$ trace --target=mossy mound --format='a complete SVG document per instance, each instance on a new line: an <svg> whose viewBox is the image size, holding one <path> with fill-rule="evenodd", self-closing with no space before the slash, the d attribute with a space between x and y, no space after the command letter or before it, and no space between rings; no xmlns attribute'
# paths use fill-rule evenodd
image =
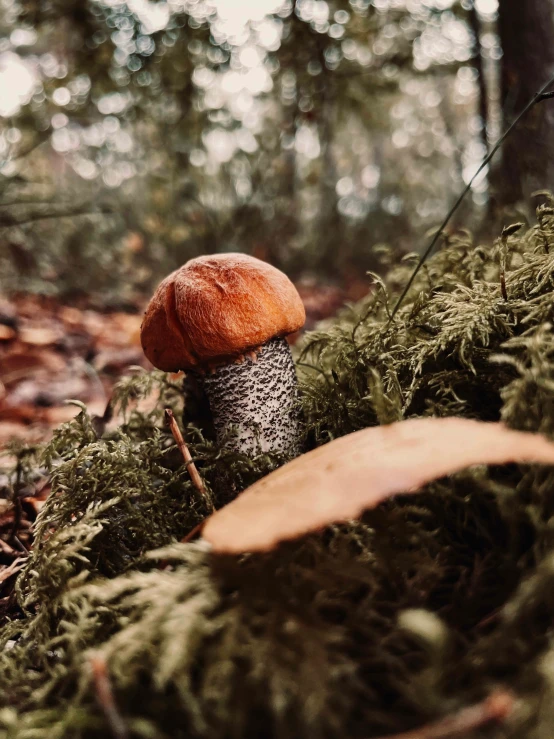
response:
<svg viewBox="0 0 554 739"><path fill-rule="evenodd" d="M36 522L36 542L0 633L0 738L7 739L131 737L361 739L405 731L458 710L504 686L519 699L504 725L489 724L462 736L551 738L554 677L554 471L530 466L478 467L429 486L418 495L391 500L357 521L283 545L271 553L234 557L214 556L202 542L177 543L206 515L163 423L164 406L180 412L180 389L160 373L124 380L114 399L127 421L115 431L105 432L84 413L60 430L44 455L54 481L52 493ZM507 230L494 246L476 247L464 233L455 237L424 267L394 321L389 320L392 305L410 270L410 259L390 272L365 301L347 310L326 330L308 335L298 364L302 377L307 444L312 446L366 426L422 415L456 415L505 422L513 427L554 435L554 222L551 209L542 207L537 227ZM221 451L192 423L186 429L192 452L218 506L280 462L267 456L251 460ZM160 392L155 410L147 414L128 408L130 397Z"/></svg>

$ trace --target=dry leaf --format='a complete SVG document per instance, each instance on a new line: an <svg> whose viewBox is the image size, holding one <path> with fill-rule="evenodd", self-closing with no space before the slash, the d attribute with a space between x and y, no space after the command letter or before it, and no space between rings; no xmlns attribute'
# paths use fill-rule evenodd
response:
<svg viewBox="0 0 554 739"><path fill-rule="evenodd" d="M30 444L39 442L41 440L41 433L40 429L32 428L25 424L9 421L0 421L0 450L2 450L8 443L17 439ZM45 435L43 430L42 436Z"/></svg>
<svg viewBox="0 0 554 739"><path fill-rule="evenodd" d="M365 429L335 440L294 460L252 485L235 500L208 519L202 535L218 552L235 553L271 549L280 541L291 539L333 523L356 518L366 509L397 493L413 492L428 482L477 464L500 464L510 462L533 462L554 464L554 444L542 436L510 430L502 425L457 418L425 418L405 421L386 426Z"/></svg>
<svg viewBox="0 0 554 739"><path fill-rule="evenodd" d="M143 354L142 350L135 347L116 347L118 348L102 351L100 351L94 360L93 365L97 372L118 375L125 371L127 367L140 364L143 358Z"/></svg>
<svg viewBox="0 0 554 739"><path fill-rule="evenodd" d="M67 398L76 398L87 403L89 412L102 414L108 397L114 383L130 364L147 366L140 344L141 305L136 304L137 313L116 312L102 313L87 307L86 299L79 301L79 306L62 306L56 300L24 295L7 302L0 299L0 446L6 443L12 435L33 441L39 440L46 441L51 435L51 428L74 417L80 410L63 405Z"/></svg>
<svg viewBox="0 0 554 739"><path fill-rule="evenodd" d="M9 326L0 323L0 341L10 341L14 339L17 335L15 330Z"/></svg>
<svg viewBox="0 0 554 739"><path fill-rule="evenodd" d="M42 327L25 327L20 329L19 334L20 341L26 344L37 346L46 346L54 344L61 339L61 333L58 328Z"/></svg>
<svg viewBox="0 0 554 739"><path fill-rule="evenodd" d="M66 359L58 354L48 349L28 348L18 346L13 350L1 356L0 373L2 380L7 387L10 384L18 382L27 377L35 377L37 372L43 370L55 374L64 372L67 365Z"/></svg>
<svg viewBox="0 0 554 739"><path fill-rule="evenodd" d="M46 500L41 499L34 497L26 498L26 502L30 504L34 510L36 515L38 515L46 503Z"/></svg>
<svg viewBox="0 0 554 739"><path fill-rule="evenodd" d="M83 312L75 307L69 306L60 306L57 312L58 317L71 328L81 327L83 323Z"/></svg>
<svg viewBox="0 0 554 739"><path fill-rule="evenodd" d="M56 379L43 376L22 381L17 386L10 394L5 403L6 407L15 409L26 406L45 408L60 404L71 398L87 400L90 395L91 390L84 377L68 376Z"/></svg>
<svg viewBox="0 0 554 739"><path fill-rule="evenodd" d="M25 558L20 558L15 560L8 566L0 569L0 584L9 579L12 575L16 574L21 570L25 563Z"/></svg>

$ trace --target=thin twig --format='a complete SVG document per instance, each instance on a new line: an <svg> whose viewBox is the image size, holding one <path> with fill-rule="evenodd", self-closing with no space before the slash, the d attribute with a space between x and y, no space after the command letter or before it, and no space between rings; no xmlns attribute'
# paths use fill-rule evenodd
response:
<svg viewBox="0 0 554 739"><path fill-rule="evenodd" d="M191 456L175 418L171 409L165 408L165 415L171 431L177 445L182 455L192 481L199 493L201 497L205 502L211 512L215 511L214 505L208 492Z"/></svg>
<svg viewBox="0 0 554 739"><path fill-rule="evenodd" d="M17 546L24 554L28 556L30 553L26 546L23 543L17 535L14 535L14 542Z"/></svg>
<svg viewBox="0 0 554 739"><path fill-rule="evenodd" d="M440 237L450 220L461 204L472 187L476 179L489 163L507 138L516 127L520 121L535 104L554 97L554 92L546 92L547 88L551 86L554 82L554 75L548 81L534 96L532 99L504 133L484 160L452 207L441 225L435 233L430 243L419 260L395 306L389 319L389 323L394 319L404 299L408 293L418 273L428 257L434 249Z"/></svg>
<svg viewBox="0 0 554 739"><path fill-rule="evenodd" d="M502 722L509 716L512 711L514 703L514 696L506 691L499 690L494 692L482 702L462 709L455 714L444 718L417 729L385 738L384 736L379 739L451 739L465 735L470 731L481 727L490 722Z"/></svg>
<svg viewBox="0 0 554 739"><path fill-rule="evenodd" d="M16 480L13 489L12 501L14 505L15 512L11 530L8 539L9 543L14 543L21 524L22 514L22 506L19 494L22 484L22 477L23 469L21 457L19 455L16 468Z"/></svg>
<svg viewBox="0 0 554 739"><path fill-rule="evenodd" d="M105 659L99 655L95 655L90 658L90 663L96 694L97 701L104 714L115 739L128 739L128 734L127 728L118 710L113 693Z"/></svg>
<svg viewBox="0 0 554 739"><path fill-rule="evenodd" d="M9 214L4 213L0 214L0 228L7 228L19 226L39 221L85 216L112 215L113 211L108 208L86 208L75 208L57 212L57 211L46 213L33 213L17 218Z"/></svg>
<svg viewBox="0 0 554 739"><path fill-rule="evenodd" d="M188 543L195 539L201 532L205 524L207 519L204 519L191 530L185 537L181 539L181 543Z"/></svg>

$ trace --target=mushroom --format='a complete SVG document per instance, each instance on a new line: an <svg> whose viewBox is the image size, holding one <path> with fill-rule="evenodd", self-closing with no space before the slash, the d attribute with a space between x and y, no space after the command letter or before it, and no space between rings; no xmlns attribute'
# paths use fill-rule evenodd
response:
<svg viewBox="0 0 554 739"><path fill-rule="evenodd" d="M305 310L297 290L285 274L265 262L244 254L229 253L199 257L191 260L163 280L147 307L141 330L141 339L144 353L154 366L165 371L192 371L199 375L207 395L219 443L242 453L274 452L293 457L300 453L300 426L297 379L289 346L284 337L302 327L305 321Z"/></svg>

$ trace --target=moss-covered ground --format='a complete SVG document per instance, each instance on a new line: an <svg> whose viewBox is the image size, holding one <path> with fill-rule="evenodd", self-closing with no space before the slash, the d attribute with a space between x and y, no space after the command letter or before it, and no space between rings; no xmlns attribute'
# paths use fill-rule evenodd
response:
<svg viewBox="0 0 554 739"><path fill-rule="evenodd" d="M554 470L530 466L477 467L429 486L415 496L394 498L358 520L282 545L271 553L231 557L212 554L202 541L180 542L206 515L162 417L166 406L182 417L192 453L218 507L281 461L265 456L250 460L215 447L201 402L189 387L183 416L181 387L173 378L155 372L121 381L111 404L124 420L111 431L83 411L76 420L61 427L38 461L27 455L17 474L33 479L39 464L50 472L53 490L36 522L34 547L11 595L3 599L0 633L0 739L198 738L364 739L407 731L449 715L501 689L514 695L514 708L507 720L464 731L463 736L551 739L554 728ZM391 321L391 309L414 264L411 258L392 268L363 302L343 311L336 321L306 337L298 356L308 448L361 428L416 416L458 416L503 421L511 427L554 435L554 212L548 203L539 210L537 226L507 229L495 244L474 245L468 233L454 234L420 272L404 304ZM157 391L159 398L153 411L139 412L133 401Z"/></svg>

